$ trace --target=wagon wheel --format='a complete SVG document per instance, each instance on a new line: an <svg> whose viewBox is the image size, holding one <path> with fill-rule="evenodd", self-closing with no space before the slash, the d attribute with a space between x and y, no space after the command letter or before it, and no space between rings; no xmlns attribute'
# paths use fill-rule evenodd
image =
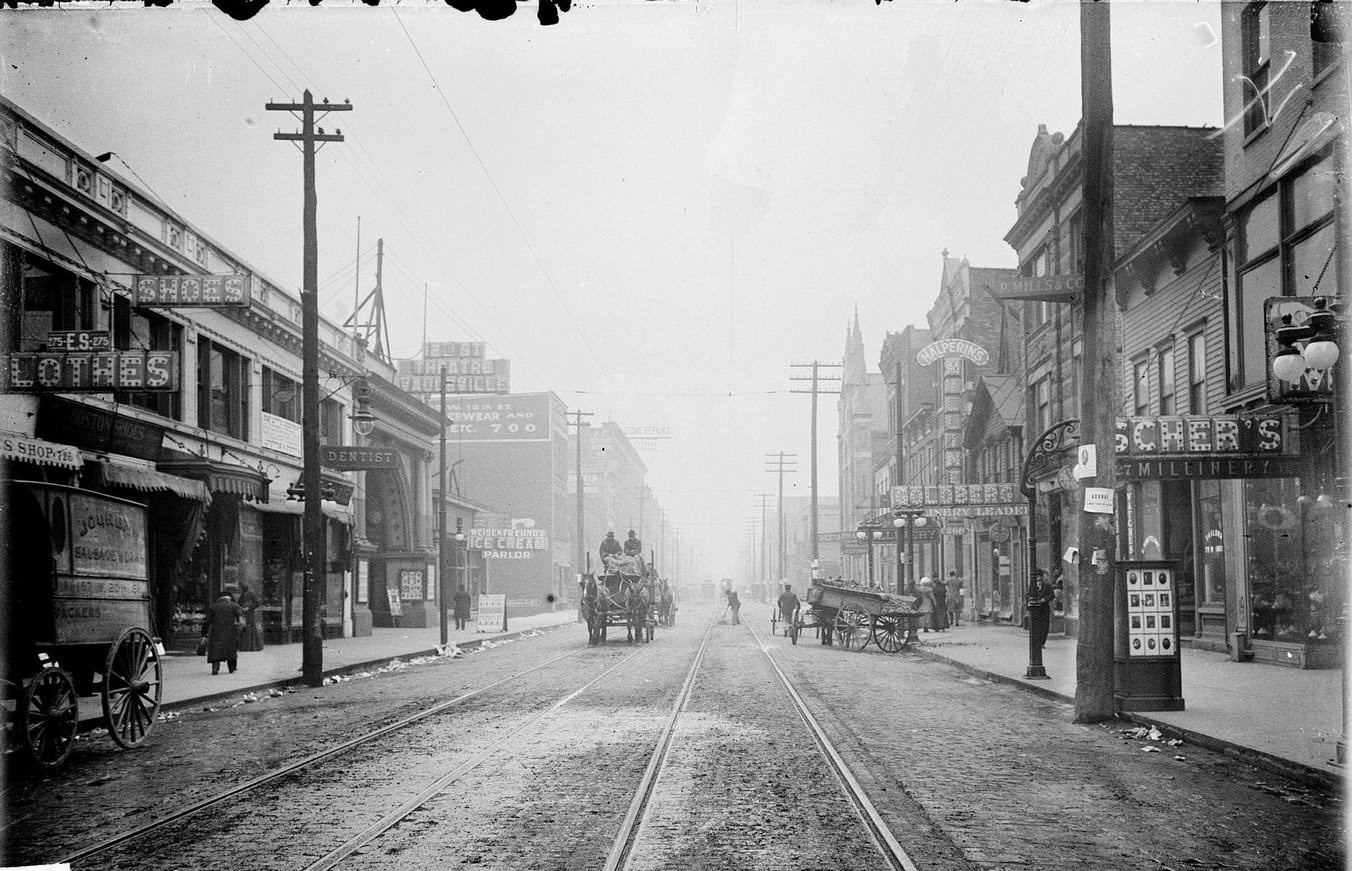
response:
<svg viewBox="0 0 1352 871"><path fill-rule="evenodd" d="M771 632L772 636L777 634L778 613L777 610L772 609L771 620ZM786 628L786 635L787 633L787 626Z"/></svg>
<svg viewBox="0 0 1352 871"><path fill-rule="evenodd" d="M836 642L842 647L849 650L860 650L867 642L869 635L869 618L867 614L850 607L845 607L838 611L835 623Z"/></svg>
<svg viewBox="0 0 1352 871"><path fill-rule="evenodd" d="M793 617L786 624L786 632L790 637L793 645L797 644L802 624L801 619L797 611L795 611Z"/></svg>
<svg viewBox="0 0 1352 871"><path fill-rule="evenodd" d="M872 629L872 638L879 648L888 653L896 653L905 647L907 634L907 622L904 617L892 614L884 614L874 618Z"/></svg>
<svg viewBox="0 0 1352 871"><path fill-rule="evenodd" d="M39 767L51 770L60 767L68 757L74 745L78 729L78 699L72 677L61 668L51 667L42 669L23 691L18 710L18 725L23 743Z"/></svg>
<svg viewBox="0 0 1352 871"><path fill-rule="evenodd" d="M153 727L160 704L162 685L162 666L152 639L143 629L133 627L125 630L109 651L105 664L102 697L104 716L110 736L120 747L129 748L141 744Z"/></svg>

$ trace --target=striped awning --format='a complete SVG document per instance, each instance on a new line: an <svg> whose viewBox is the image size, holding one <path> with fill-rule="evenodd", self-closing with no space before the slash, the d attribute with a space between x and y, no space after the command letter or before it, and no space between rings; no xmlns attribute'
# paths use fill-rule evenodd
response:
<svg viewBox="0 0 1352 871"><path fill-rule="evenodd" d="M213 493L237 495L262 503L269 502L269 480L266 475L249 467L211 460L203 457L182 456L169 459L162 459L156 464L161 471L201 481Z"/></svg>
<svg viewBox="0 0 1352 871"><path fill-rule="evenodd" d="M166 491L182 497L209 505L211 498L208 486L202 481L183 477L148 467L121 463L107 458L92 464L102 483L106 486L120 486L147 492Z"/></svg>

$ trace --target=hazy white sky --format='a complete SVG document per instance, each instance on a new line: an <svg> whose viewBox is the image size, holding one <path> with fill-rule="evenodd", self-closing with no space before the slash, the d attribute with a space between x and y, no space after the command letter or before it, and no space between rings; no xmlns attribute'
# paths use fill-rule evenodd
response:
<svg viewBox="0 0 1352 871"><path fill-rule="evenodd" d="M276 0L252 21L238 24L210 7L20 9L0 20L1 92L90 152L114 151L166 202L279 285L297 291L301 276L301 169L298 151L271 133L297 128L290 115L263 110L268 100L297 101L303 88L355 109L329 118L348 140L321 150L318 167L321 305L335 319L351 312L360 215L363 290L373 285L375 239L386 240L385 291L395 356L412 356L423 339L423 286L429 288L428 339L487 341L490 356L511 358L514 391L557 391L569 405L624 424L669 424L675 437L647 454L651 482L687 541L705 542L711 565L734 555L759 492L776 492L765 453L797 452L799 473L786 478L786 495L809 492L809 396L790 393L790 362L841 360L847 324L857 307L872 369L886 331L923 323L939 286L941 250L983 266L1014 266L1014 253L1004 242L1037 125L1069 134L1080 113L1077 3L1073 2L741 0L579 3L555 27L539 27L531 2L506 21L486 22L438 3L282 5ZM1115 101L1117 123L1220 125L1219 4L1176 0L1113 0ZM836 493L835 400L821 401L819 458L822 495Z"/></svg>

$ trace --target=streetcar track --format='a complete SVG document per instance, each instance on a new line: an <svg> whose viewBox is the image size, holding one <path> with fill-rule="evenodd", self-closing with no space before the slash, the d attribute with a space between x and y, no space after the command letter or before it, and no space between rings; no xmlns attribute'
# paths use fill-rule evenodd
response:
<svg viewBox="0 0 1352 871"><path fill-rule="evenodd" d="M105 852L112 848L264 786L391 733L433 716L490 690L566 659L582 653L589 648L579 648L499 679L354 738L315 753L232 787L222 792L191 804L137 827L86 847L59 861L68 865ZM636 651L619 664L626 662L640 651Z"/></svg>
<svg viewBox="0 0 1352 871"><path fill-rule="evenodd" d="M762 652L780 680L800 717L835 774L843 792L850 801L873 839L876 847L892 867L901 871L919 871L877 810L827 735L770 652L769 646L749 622L748 627Z"/></svg>

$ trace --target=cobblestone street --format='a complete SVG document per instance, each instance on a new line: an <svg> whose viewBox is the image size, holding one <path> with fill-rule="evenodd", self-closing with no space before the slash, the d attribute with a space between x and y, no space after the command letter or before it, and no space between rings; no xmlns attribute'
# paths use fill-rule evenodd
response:
<svg viewBox="0 0 1352 871"><path fill-rule="evenodd" d="M765 657L773 656L918 869L1341 869L1341 800L1200 748L1125 739L1124 726L1073 726L1067 707L906 653L851 652L770 635L767 609L747 606L740 626L714 622L717 612L693 605L651 645L587 647L583 627L573 625L454 659L431 660L310 690L217 703L173 717L138 751L116 752L105 739L82 741L66 771L46 778L13 771L6 789L7 864L47 863L376 727L512 675L520 675L431 717L73 865L77 868L304 868L451 772L459 772L404 817L339 863L343 867L601 868L706 632L709 640L633 841L628 868L879 868L873 841Z"/></svg>

